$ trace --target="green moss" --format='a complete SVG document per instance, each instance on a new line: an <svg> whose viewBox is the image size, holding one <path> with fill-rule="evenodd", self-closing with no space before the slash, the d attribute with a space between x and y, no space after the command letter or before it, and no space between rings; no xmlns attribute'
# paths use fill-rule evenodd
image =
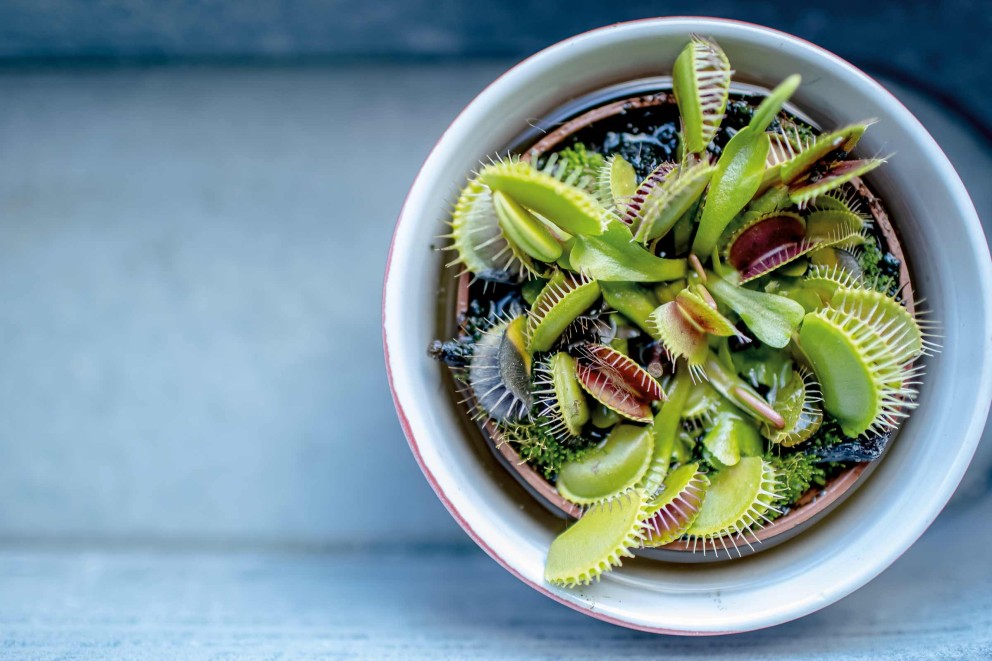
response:
<svg viewBox="0 0 992 661"><path fill-rule="evenodd" d="M825 412L823 421L820 428L817 432L808 442L805 447L811 448L820 447L825 447L852 440L843 433L843 432L837 420Z"/></svg>
<svg viewBox="0 0 992 661"><path fill-rule="evenodd" d="M577 143L558 152L559 163L565 163L568 172L580 171L579 181L589 181L591 185L596 181L600 170L605 164L606 158L598 152L588 150L584 144Z"/></svg>
<svg viewBox="0 0 992 661"><path fill-rule="evenodd" d="M865 281L871 284L873 288L890 296L895 296L898 291L899 285L898 272L900 264L891 255L887 255L881 250L877 238L871 237L863 244L859 258L859 263L864 273Z"/></svg>
<svg viewBox="0 0 992 661"><path fill-rule="evenodd" d="M546 479L554 480L562 466L566 463L580 460L596 447L596 443L585 439L559 440L545 430L549 426L546 420L539 419L533 423L500 428L506 440L512 443L522 459L540 471Z"/></svg>
<svg viewBox="0 0 992 661"><path fill-rule="evenodd" d="M815 458L802 452L782 456L770 455L766 458L775 468L778 480L782 483L782 492L778 498L778 502L785 505L790 505L794 503L814 484L824 485L826 478L826 472L822 467L814 463Z"/></svg>

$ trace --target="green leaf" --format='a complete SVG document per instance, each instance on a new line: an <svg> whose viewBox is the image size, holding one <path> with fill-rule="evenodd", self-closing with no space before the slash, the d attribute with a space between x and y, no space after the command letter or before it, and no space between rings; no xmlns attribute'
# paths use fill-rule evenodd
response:
<svg viewBox="0 0 992 661"><path fill-rule="evenodd" d="M781 348L786 347L806 314L804 307L797 302L785 297L736 286L714 274L709 274L706 287L717 300L737 313L748 327L760 341L772 347Z"/></svg>
<svg viewBox="0 0 992 661"><path fill-rule="evenodd" d="M799 86L801 82L801 76L794 74L787 78L769 93L754 112L748 127L757 132L764 132L779 113L783 105L789 99Z"/></svg>
<svg viewBox="0 0 992 661"><path fill-rule="evenodd" d="M748 430L747 424L739 424L744 422L742 418L731 411L725 411L718 415L715 422L706 433L702 441L704 447L715 460L719 462L721 468L736 465L739 461L741 456L738 438L738 433L743 429L742 433L747 434Z"/></svg>
<svg viewBox="0 0 992 661"><path fill-rule="evenodd" d="M570 234L580 233L590 235L599 234L604 230L608 213L593 196L584 190L560 181L551 175L537 170L528 163L519 161L505 161L488 165L480 171L479 180L494 191L501 192L522 206L538 214Z"/></svg>
<svg viewBox="0 0 992 661"><path fill-rule="evenodd" d="M689 392L693 385L689 371L684 363L680 362L668 393L668 399L664 402L654 420L653 427L655 448L651 467L644 481L647 487L652 490L661 484L669 470L676 442L682 427L682 418Z"/></svg>
<svg viewBox="0 0 992 661"><path fill-rule="evenodd" d="M650 335L656 339L657 331L654 326L648 319L658 305L658 301L651 292L632 282L600 282L602 295L607 304L622 314Z"/></svg>
<svg viewBox="0 0 992 661"><path fill-rule="evenodd" d="M761 185L770 142L764 131L755 131L749 125L733 136L726 146L719 160L705 199L698 231L692 246L693 253L702 257L708 256L729 223L750 201Z"/></svg>
<svg viewBox="0 0 992 661"><path fill-rule="evenodd" d="M630 282L657 282L674 280L684 277L686 272L686 261L679 259L668 259L655 256L644 248L634 242L629 229L619 221L611 221L603 234L598 236L577 235L568 260L572 268L596 280L607 282L625 281Z"/></svg>

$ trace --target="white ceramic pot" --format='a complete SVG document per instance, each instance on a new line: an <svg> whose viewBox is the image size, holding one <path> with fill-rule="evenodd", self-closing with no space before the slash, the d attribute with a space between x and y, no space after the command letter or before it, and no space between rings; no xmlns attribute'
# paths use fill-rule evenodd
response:
<svg viewBox="0 0 992 661"><path fill-rule="evenodd" d="M744 631L778 624L818 610L864 585L898 558L934 520L961 479L983 430L992 391L992 262L976 212L957 174L930 135L903 105L875 81L837 56L787 34L745 23L701 18L671 18L636 21L595 30L554 45L514 67L483 91L451 124L427 159L412 186L397 223L385 277L383 317L387 368L398 414L417 461L445 506L477 543L515 576L548 596L589 615L627 627L663 633L712 634ZM739 80L772 86L790 74L801 73L804 83L792 100L827 128L867 118L879 119L859 145L859 154L895 153L893 160L868 178L883 199L901 235L918 292L943 326L943 353L929 361L919 405L876 471L849 500L818 524L777 548L740 560L708 565L678 565L646 560L631 561L588 588L569 590L546 585L542 578L546 550L563 525L515 493L513 481L480 452L450 401L442 379L443 367L428 358L425 349L438 332L435 315L443 255L431 250L450 210L451 197L482 158L502 148L529 124L572 98L618 82L666 73L691 32L714 37L727 52Z"/></svg>

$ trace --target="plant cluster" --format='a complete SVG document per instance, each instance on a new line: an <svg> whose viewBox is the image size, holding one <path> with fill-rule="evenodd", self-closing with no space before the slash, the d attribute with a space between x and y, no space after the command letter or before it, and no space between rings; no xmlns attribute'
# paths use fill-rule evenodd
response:
<svg viewBox="0 0 992 661"><path fill-rule="evenodd" d="M913 362L934 347L916 317L896 298L898 278L849 184L885 160L850 158L869 121L819 134L781 108L801 83L798 75L788 78L756 104L733 101L732 110L744 123L734 131L722 127L730 97L731 69L726 55L713 40L694 37L674 62L673 91L681 119L677 160L661 163L643 178L619 153L598 153L579 143L537 162L515 156L489 161L465 187L453 209L449 238L457 267L488 287L511 292L512 304L470 318L471 335L433 349L460 373L473 411L556 485L559 494L585 511L549 548L546 580L565 586L589 583L640 546L661 546L679 539L728 551L795 504L839 462L863 460L867 439L887 438L914 405L919 371Z"/></svg>

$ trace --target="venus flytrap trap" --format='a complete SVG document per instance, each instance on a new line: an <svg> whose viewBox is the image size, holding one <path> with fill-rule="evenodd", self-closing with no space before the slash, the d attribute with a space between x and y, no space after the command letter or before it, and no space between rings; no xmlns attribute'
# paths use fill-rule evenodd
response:
<svg viewBox="0 0 992 661"><path fill-rule="evenodd" d="M721 48L713 40L693 36L689 44L676 59L673 69L673 91L679 108L682 125L682 136L688 153L701 155L716 136L723 119L728 99L732 73L729 60Z"/></svg>
<svg viewBox="0 0 992 661"><path fill-rule="evenodd" d="M637 422L650 422L652 415L651 403L667 398L661 386L649 372L627 356L613 348L599 344L586 344L580 349L576 359L576 373L579 383L594 400L623 417Z"/></svg>
<svg viewBox="0 0 992 661"><path fill-rule="evenodd" d="M451 366L466 395L464 403L497 443L511 445L519 461L547 481L545 497L579 518L550 545L545 578L560 586L587 585L642 547L739 556L845 469L880 456L892 433L913 407L922 370L916 361L936 350L931 326L917 319L907 286L863 202L866 190L859 178L886 160L849 157L871 125L869 120L822 133L785 107L802 82L793 75L765 95L734 95L729 60L714 40L694 36L675 62L671 90L679 115L670 120L678 145L642 154L625 147L650 132L629 119L629 135L593 125L579 138L487 162L465 186L454 207L446 239L469 302L456 340L433 343L431 353Z"/></svg>
<svg viewBox="0 0 992 661"><path fill-rule="evenodd" d="M646 532L645 547L656 547L663 546L683 536L699 515L710 483L708 479L698 463L684 463L667 474L659 492L654 496L649 504L648 517L645 527Z"/></svg>
<svg viewBox="0 0 992 661"><path fill-rule="evenodd" d="M559 493L570 502L585 506L601 503L617 497L638 485L649 469L653 453L653 437L650 427L620 424L613 428L603 444L587 454L581 460L566 463L558 474L557 485Z"/></svg>
<svg viewBox="0 0 992 661"><path fill-rule="evenodd" d="M705 162L684 165L664 163L654 170L638 187L625 205L624 223L630 226L635 239L644 244L661 239L673 228L677 221L690 211L702 195L716 168Z"/></svg>
<svg viewBox="0 0 992 661"><path fill-rule="evenodd" d="M583 427L590 420L590 410L578 380L575 359L566 352L558 352L537 363L534 387L534 394L537 406L536 415L542 422L545 432L558 439L569 439L581 437Z"/></svg>
<svg viewBox="0 0 992 661"><path fill-rule="evenodd" d="M617 215L624 216L628 213L629 206L638 189L636 173L632 165L619 154L614 154L604 161L603 165L599 167L596 178L596 192L597 198L606 209L614 211Z"/></svg>
<svg viewBox="0 0 992 661"><path fill-rule="evenodd" d="M704 553L707 547L706 541L717 540L729 555L729 548L737 549L738 542L750 544L747 536L756 528L770 522L772 516L782 512L774 505L782 493L782 484L777 478L777 472L770 462L759 457L747 457L711 476L700 511L685 533L694 545L701 545Z"/></svg>
<svg viewBox="0 0 992 661"><path fill-rule="evenodd" d="M528 332L528 349L531 353L548 351L571 324L596 303L600 296L600 287L597 282L583 276L557 270L537 296L528 314L527 328Z"/></svg>

